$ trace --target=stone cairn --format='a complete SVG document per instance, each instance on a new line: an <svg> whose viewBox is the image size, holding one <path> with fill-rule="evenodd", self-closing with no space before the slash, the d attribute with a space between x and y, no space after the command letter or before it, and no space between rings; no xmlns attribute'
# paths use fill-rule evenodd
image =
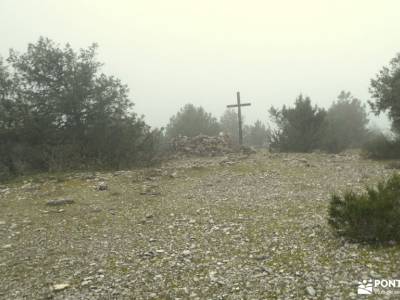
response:
<svg viewBox="0 0 400 300"><path fill-rule="evenodd" d="M172 140L171 143L173 149L176 153L184 155L207 156L217 156L229 154L237 151L234 146L229 136L225 134L221 134L217 136L213 136L199 135L194 137L180 136Z"/></svg>

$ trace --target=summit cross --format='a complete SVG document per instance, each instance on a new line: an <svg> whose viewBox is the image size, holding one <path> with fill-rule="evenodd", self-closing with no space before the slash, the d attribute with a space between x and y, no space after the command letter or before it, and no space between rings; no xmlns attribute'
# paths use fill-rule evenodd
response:
<svg viewBox="0 0 400 300"><path fill-rule="evenodd" d="M242 145L243 143L242 123L241 108L241 107L245 106L249 106L252 104L250 103L241 103L240 96L240 92L237 92L237 104L227 105L228 108L232 108L237 107L238 109L238 119L239 137L239 144Z"/></svg>

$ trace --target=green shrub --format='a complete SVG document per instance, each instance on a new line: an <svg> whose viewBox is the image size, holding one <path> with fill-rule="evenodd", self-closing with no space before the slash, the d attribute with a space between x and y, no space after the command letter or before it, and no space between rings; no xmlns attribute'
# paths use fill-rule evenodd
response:
<svg viewBox="0 0 400 300"><path fill-rule="evenodd" d="M367 192L359 195L351 191L346 193L342 197L336 194L332 195L330 203L329 214L329 223L337 234L357 241L380 242L393 240L400 241L400 174L395 174L386 181L382 181L375 187L367 187Z"/></svg>
<svg viewBox="0 0 400 300"><path fill-rule="evenodd" d="M396 139L390 139L382 133L372 133L368 141L364 144L362 148L364 153L366 157L373 159L395 159L400 158L400 140Z"/></svg>
<svg viewBox="0 0 400 300"><path fill-rule="evenodd" d="M277 109L272 106L269 111L271 118L276 128L272 133L270 137L270 148L282 152L311 152L317 149L319 146L323 132L323 128L326 111L316 106L312 106L310 98L299 95L296 100L294 107L287 107L284 105L281 109Z"/></svg>

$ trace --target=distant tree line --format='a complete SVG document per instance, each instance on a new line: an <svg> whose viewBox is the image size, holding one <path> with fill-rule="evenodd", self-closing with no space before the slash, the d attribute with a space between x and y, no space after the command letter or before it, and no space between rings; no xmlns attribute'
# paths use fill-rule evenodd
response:
<svg viewBox="0 0 400 300"><path fill-rule="evenodd" d="M267 127L259 120L252 125L245 125L243 131L245 144L256 146L269 146L271 150L286 152L310 152L318 150L334 153L338 153L350 148L362 148L367 156L374 158L400 158L400 52L390 63L389 67L384 67L371 82L370 92L373 100L368 102L373 112L377 115L386 111L392 123L392 135L388 136L379 131L368 129L368 116L366 106L349 92L342 91L337 98L327 110L312 104L311 99L300 94L296 99L293 107L284 106L280 108L271 107L269 113L273 123L272 127ZM229 134L234 141L238 142L238 122L236 110L227 109L219 120L199 107L188 104L170 119L166 134L169 138L179 135L185 135L192 136L200 134L215 135L222 131Z"/></svg>
<svg viewBox="0 0 400 300"><path fill-rule="evenodd" d="M219 120L210 113L206 112L201 106L197 107L190 103L183 106L175 115L171 117L166 129L165 138L169 140L180 135L183 136L193 137L200 134L215 136L222 132L223 132L229 135L233 143L239 144L238 131L238 116L235 110L231 109L226 110ZM267 145L268 141L269 131L263 123L259 119L252 125L244 125L243 130L244 142L249 145L262 147Z"/></svg>
<svg viewBox="0 0 400 300"><path fill-rule="evenodd" d="M270 114L275 125L271 138L271 148L279 151L294 152L310 152L316 150L323 150L329 152L337 153L350 148L361 147L366 140L368 133L367 125L368 121L365 105L361 105L361 101L355 98L348 92L342 91L338 97L338 100L332 103L331 107L327 110L312 105L310 97L304 97L301 95L296 99L294 107L289 107L283 106L280 110L273 107L270 110Z"/></svg>
<svg viewBox="0 0 400 300"><path fill-rule="evenodd" d="M348 92L342 92L338 98L327 111L311 104L311 100L302 96L297 97L294 108L288 108L284 106L280 109L271 108L270 113L276 126L271 137L271 146L281 151L294 151L307 152L320 149L332 152L339 152L352 147L362 147L366 155L372 158L383 159L400 158L400 52L390 62L389 66L382 69L370 83L370 92L372 99L368 103L372 111L377 115L386 111L392 124L392 132L390 136L379 131L367 129L368 120L365 106Z"/></svg>
<svg viewBox="0 0 400 300"><path fill-rule="evenodd" d="M40 38L37 42L28 45L26 52L21 53L11 50L7 60L0 59L0 179L33 171L48 171L95 168L121 168L150 163L166 141L179 135L194 136L199 134L216 135L222 131L229 134L234 142L238 143L238 123L236 110L227 109L219 120L201 107L187 104L171 118L164 132L157 129L152 130L133 110L133 105L128 96L129 88L118 79L100 72L102 65L96 58L97 45L75 51L68 43L63 48L46 38ZM371 158L400 158L400 53L390 63L389 67L384 67L371 82L370 91L373 99L368 103L375 114L387 112L392 123L393 136L389 137L379 132L372 132L367 129L368 120L365 105L348 92L342 92L327 110L312 104L310 97L298 96L293 107L270 108L269 112L273 123L271 127L258 120L253 124L243 126L244 143L259 147L269 147L277 151L296 152L310 152L318 149L336 153L352 147L362 147Z"/></svg>
<svg viewBox="0 0 400 300"><path fill-rule="evenodd" d="M243 125L244 144L259 147L268 147L276 151L289 152L310 152L317 149L336 153L352 147L359 147L365 142L368 135L367 125L368 121L365 106L348 92L341 92L338 98L327 111L311 104L310 98L301 95L296 99L294 107L283 106L280 110L273 107L268 111L274 124L272 129L259 120L251 125ZM166 135L168 139L181 135L194 136L199 134L216 135L220 132L228 133L234 143L238 143L238 119L237 112L232 109L228 109L224 112L219 121L201 107L196 107L191 104L187 104L175 115L171 118L166 130Z"/></svg>
<svg viewBox="0 0 400 300"><path fill-rule="evenodd" d="M26 53L21 53L11 50L7 60L0 59L0 178L24 173L34 169L44 171L86 168L90 167L117 168L129 166L151 160L155 150L155 145L160 137L160 132L150 130L149 126L132 111L133 104L128 97L128 87L115 77L101 73L101 65L96 58L96 44L76 52L68 44L62 48L47 38L40 38L36 44L29 44Z"/></svg>

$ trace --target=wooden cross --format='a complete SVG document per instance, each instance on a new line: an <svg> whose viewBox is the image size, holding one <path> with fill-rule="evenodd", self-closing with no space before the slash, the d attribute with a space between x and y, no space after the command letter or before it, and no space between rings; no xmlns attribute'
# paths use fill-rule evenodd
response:
<svg viewBox="0 0 400 300"><path fill-rule="evenodd" d="M227 105L228 108L238 107L238 116L239 134L239 144L242 145L243 141L242 128L241 106L249 106L252 104L250 103L241 103L240 100L240 92L237 92L237 104Z"/></svg>

